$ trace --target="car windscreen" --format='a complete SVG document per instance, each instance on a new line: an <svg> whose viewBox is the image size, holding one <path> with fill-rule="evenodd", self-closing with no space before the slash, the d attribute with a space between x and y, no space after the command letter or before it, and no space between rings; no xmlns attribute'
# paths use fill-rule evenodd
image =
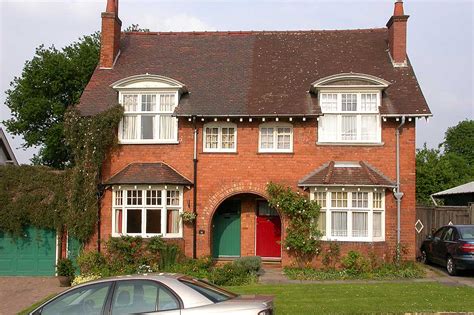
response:
<svg viewBox="0 0 474 315"><path fill-rule="evenodd" d="M474 226L470 226L466 227L460 227L458 228L461 235L461 238L465 240L474 240Z"/></svg>
<svg viewBox="0 0 474 315"><path fill-rule="evenodd" d="M196 291L214 303L225 301L236 297L237 295L231 292L230 292L204 281L190 278L186 277L183 277L179 279L180 282Z"/></svg>

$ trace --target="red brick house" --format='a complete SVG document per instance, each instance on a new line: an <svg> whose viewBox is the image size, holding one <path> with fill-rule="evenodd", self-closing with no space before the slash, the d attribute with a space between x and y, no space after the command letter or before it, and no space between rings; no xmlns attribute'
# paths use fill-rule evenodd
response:
<svg viewBox="0 0 474 315"><path fill-rule="evenodd" d="M279 242L284 238L286 221L266 203L266 184L271 181L287 185L319 202L323 209L319 224L325 240L339 241L343 249L374 250L382 257L391 257L398 241L407 246L409 258L415 258L415 127L417 119L431 114L406 54L406 31L408 16L403 13L403 2L396 2L394 13L385 28L327 31L170 32L121 33L121 22L118 16L118 0L109 0L106 12L102 13L102 42L100 62L83 94L78 106L83 115L94 115L118 103L124 105L125 115L118 129L120 146L103 165L103 183L106 188L101 204L100 232L91 243L118 235L162 236L181 244L188 256L212 255L217 258L257 255L289 265L292 259ZM179 214L185 211L197 213L196 225L183 223Z"/></svg>

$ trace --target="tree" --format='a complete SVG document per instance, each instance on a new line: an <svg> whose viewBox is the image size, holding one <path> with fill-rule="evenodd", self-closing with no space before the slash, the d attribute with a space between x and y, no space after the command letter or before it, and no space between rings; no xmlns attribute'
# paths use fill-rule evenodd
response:
<svg viewBox="0 0 474 315"><path fill-rule="evenodd" d="M150 32L150 30L148 29L143 29L139 27L139 24L131 24L131 25L127 27L124 31L125 32Z"/></svg>
<svg viewBox="0 0 474 315"><path fill-rule="evenodd" d="M81 95L93 72L98 62L100 46L100 33L95 33L84 37L60 50L53 46L46 48L42 45L38 47L32 60L26 62L20 77L15 77L10 84L11 88L6 91L7 96L5 104L10 108L13 117L3 122L10 133L17 135L22 135L25 140L25 147L41 146L39 152L32 160L35 164L40 164L62 169L72 163L71 154L65 142L63 120L64 114L68 106L77 104Z"/></svg>
<svg viewBox="0 0 474 315"><path fill-rule="evenodd" d="M464 120L457 124L456 126L448 128L445 134L445 141L441 145L446 153L450 153L455 154L464 158L468 162L471 167L474 167L474 120Z"/></svg>

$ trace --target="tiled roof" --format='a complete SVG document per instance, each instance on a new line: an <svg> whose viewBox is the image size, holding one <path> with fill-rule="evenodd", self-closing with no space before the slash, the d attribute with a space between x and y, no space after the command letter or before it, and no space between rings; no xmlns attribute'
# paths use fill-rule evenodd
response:
<svg viewBox="0 0 474 315"><path fill-rule="evenodd" d="M321 111L315 94L309 92L312 83L330 75L353 72L373 75L391 83L384 93L381 109L382 115L431 115L411 66L398 68L393 66L387 51L388 29L377 29L330 31L237 32L163 33L123 33L121 44L121 52L113 69L96 69L80 100L79 108L84 115L95 115L118 102L117 92L109 85L126 77L148 73L169 77L185 84L189 93L184 94L175 112L177 115L228 116L319 115Z"/></svg>
<svg viewBox="0 0 474 315"><path fill-rule="evenodd" d="M107 184L160 184L183 185L192 185L192 182L166 164L161 162L156 163L131 163L104 183Z"/></svg>
<svg viewBox="0 0 474 315"><path fill-rule="evenodd" d="M331 161L308 175L301 180L298 185L301 186L342 186L346 185L353 186L372 186L393 187L397 186L394 182L364 161L354 162L339 162Z"/></svg>

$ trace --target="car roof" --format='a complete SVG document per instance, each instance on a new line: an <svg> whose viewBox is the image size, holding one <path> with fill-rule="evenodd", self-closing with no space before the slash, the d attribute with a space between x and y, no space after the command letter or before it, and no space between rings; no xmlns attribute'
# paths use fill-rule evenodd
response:
<svg viewBox="0 0 474 315"><path fill-rule="evenodd" d="M463 225L447 225L441 227L474 227L474 225L465 224Z"/></svg>
<svg viewBox="0 0 474 315"><path fill-rule="evenodd" d="M83 285L86 285L111 281L132 280L159 280L165 282L168 280L177 280L186 276L178 273L146 273L144 274L124 275L108 277L89 281L79 284L74 287L79 287Z"/></svg>

